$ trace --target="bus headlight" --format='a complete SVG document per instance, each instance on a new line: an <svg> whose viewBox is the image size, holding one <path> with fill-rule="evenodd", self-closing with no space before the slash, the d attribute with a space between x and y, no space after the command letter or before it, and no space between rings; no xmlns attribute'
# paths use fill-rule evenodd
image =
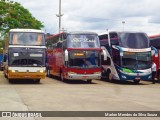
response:
<svg viewBox="0 0 160 120"><path fill-rule="evenodd" d="M150 79L151 79L151 75L147 78Z"/></svg>
<svg viewBox="0 0 160 120"><path fill-rule="evenodd" d="M43 73L45 71L43 70L38 70L37 72Z"/></svg>
<svg viewBox="0 0 160 120"><path fill-rule="evenodd" d="M17 72L15 70L11 70L11 72Z"/></svg>
<svg viewBox="0 0 160 120"><path fill-rule="evenodd" d="M78 73L72 72L68 72L68 74L76 74Z"/></svg>
<svg viewBox="0 0 160 120"><path fill-rule="evenodd" d="M125 79L126 79L126 76L122 75L120 76Z"/></svg>
<svg viewBox="0 0 160 120"><path fill-rule="evenodd" d="M94 74L101 74L101 72L94 72Z"/></svg>

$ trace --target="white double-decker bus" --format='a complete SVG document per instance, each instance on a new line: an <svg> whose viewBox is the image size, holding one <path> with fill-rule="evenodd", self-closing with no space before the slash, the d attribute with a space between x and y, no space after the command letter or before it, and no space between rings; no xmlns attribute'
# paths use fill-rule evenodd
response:
<svg viewBox="0 0 160 120"><path fill-rule="evenodd" d="M8 40L8 44L5 48L6 58L6 60L4 64L4 75L11 81L18 79L32 79L36 82L40 82L40 79L44 79L45 77L46 70L45 65L45 49L46 51L45 42L44 33L42 30L30 29L11 29L9 32Z"/></svg>
<svg viewBox="0 0 160 120"><path fill-rule="evenodd" d="M154 47L150 47L149 44L149 40L146 34L142 32L113 32L115 31L107 33L101 34L99 34L100 45L103 46L101 47L107 51L107 56L109 56L107 59L107 61L102 61L102 67L103 71L102 73L102 77L105 77L110 81L114 79L119 80L124 80L124 81L128 80L132 80L136 83L139 83L140 80L151 80L152 75L151 74L151 56L155 54L156 53L157 54L156 50Z"/></svg>

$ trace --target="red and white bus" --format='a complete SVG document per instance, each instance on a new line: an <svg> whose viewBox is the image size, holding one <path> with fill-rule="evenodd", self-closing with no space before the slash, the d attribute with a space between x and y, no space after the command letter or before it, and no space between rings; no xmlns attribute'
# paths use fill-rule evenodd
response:
<svg viewBox="0 0 160 120"><path fill-rule="evenodd" d="M63 81L67 79L80 80L85 80L90 83L91 83L92 79L100 79L101 77L101 54L104 54L104 59L106 59L107 58L105 53L104 50L101 50L99 41L98 34L91 32L72 32L66 33L68 32L63 32L58 34L49 36L50 37L46 37L47 57L47 76L57 76Z"/></svg>
<svg viewBox="0 0 160 120"><path fill-rule="evenodd" d="M149 36L150 42L150 46L152 46L156 48L158 52L158 57L153 56L152 59L155 63L157 68L157 73L156 77L160 83L160 34L156 35Z"/></svg>

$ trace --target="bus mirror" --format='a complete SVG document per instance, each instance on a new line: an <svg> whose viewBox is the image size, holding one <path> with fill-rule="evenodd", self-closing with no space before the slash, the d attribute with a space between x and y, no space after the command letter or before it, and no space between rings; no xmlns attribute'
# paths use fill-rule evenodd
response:
<svg viewBox="0 0 160 120"><path fill-rule="evenodd" d="M63 41L63 47L65 50L67 45L66 41Z"/></svg>
<svg viewBox="0 0 160 120"><path fill-rule="evenodd" d="M68 50L65 50L65 61L68 61Z"/></svg>
<svg viewBox="0 0 160 120"><path fill-rule="evenodd" d="M101 46L101 51L102 49L101 53L104 57L104 59L102 60L106 61L107 59L107 51L105 47L103 46Z"/></svg>
<svg viewBox="0 0 160 120"><path fill-rule="evenodd" d="M151 54L152 56L155 55L155 57L158 57L158 52L156 48L155 47L151 47Z"/></svg>
<svg viewBox="0 0 160 120"><path fill-rule="evenodd" d="M120 52L120 56L123 56L123 52Z"/></svg>
<svg viewBox="0 0 160 120"><path fill-rule="evenodd" d="M117 48L120 52L120 56L123 56L123 51L121 47L117 46L112 46L113 48Z"/></svg>
<svg viewBox="0 0 160 120"><path fill-rule="evenodd" d="M104 57L104 61L107 60L107 54L105 50L102 50Z"/></svg>
<svg viewBox="0 0 160 120"><path fill-rule="evenodd" d="M155 55L155 57L158 57L158 54L156 54L155 50L151 50L151 54L152 56Z"/></svg>
<svg viewBox="0 0 160 120"><path fill-rule="evenodd" d="M154 50L151 50L151 54L152 56L156 53L155 52Z"/></svg>

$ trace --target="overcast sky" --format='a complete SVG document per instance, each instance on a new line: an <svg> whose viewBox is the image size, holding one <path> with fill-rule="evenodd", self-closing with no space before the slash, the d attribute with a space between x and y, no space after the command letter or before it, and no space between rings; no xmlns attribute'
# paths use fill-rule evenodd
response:
<svg viewBox="0 0 160 120"><path fill-rule="evenodd" d="M90 31L99 33L104 32L108 29L110 30L123 31L140 31L145 32L148 34L159 34L160 32L160 16L159 12L160 8L160 1L158 0L104 0L61 0L62 4L61 3L63 16L62 19L62 28L63 28L68 31ZM46 26L42 29L47 33L58 33L58 29L59 21L58 17L56 17L56 13L57 15L59 11L59 0L12 0L18 2L23 6L29 10L35 18L39 20ZM123 22L121 21L125 21L125 23Z"/></svg>

